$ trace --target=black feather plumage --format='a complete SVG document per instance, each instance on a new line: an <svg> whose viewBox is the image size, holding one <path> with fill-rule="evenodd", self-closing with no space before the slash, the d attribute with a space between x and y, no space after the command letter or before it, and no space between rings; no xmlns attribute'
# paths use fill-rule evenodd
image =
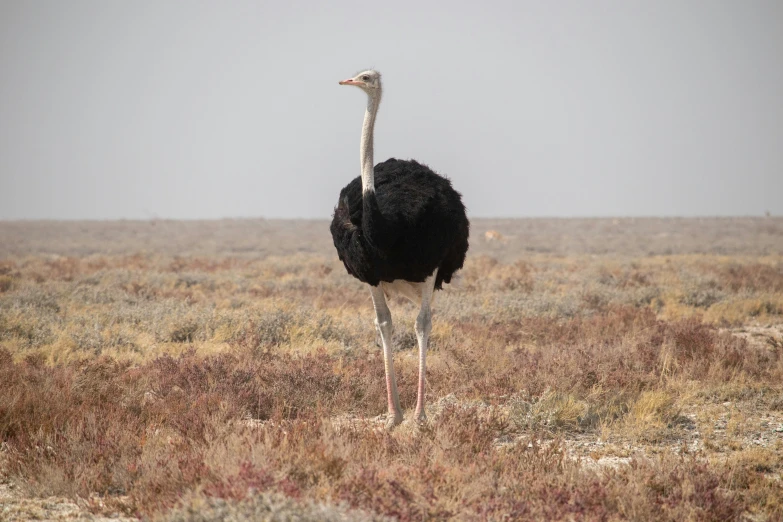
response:
<svg viewBox="0 0 783 522"><path fill-rule="evenodd" d="M375 192L362 197L361 177L356 178L341 190L330 228L339 257L349 273L364 282L376 287L381 281L389 282L400 279L412 282L422 282L438 268L435 289L441 289L444 282L449 283L454 273L462 267L468 250L469 222L459 193L452 188L451 182L420 163L392 158L376 165L374 169Z"/></svg>

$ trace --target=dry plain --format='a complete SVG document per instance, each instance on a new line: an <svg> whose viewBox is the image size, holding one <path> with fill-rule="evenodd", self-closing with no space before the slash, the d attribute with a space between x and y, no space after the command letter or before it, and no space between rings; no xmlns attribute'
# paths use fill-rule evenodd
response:
<svg viewBox="0 0 783 522"><path fill-rule="evenodd" d="M369 291L346 274L333 251L326 221L224 220L218 221L0 222L0 520L132 519L185 520L782 520L783 504L783 218L473 220L468 261L457 282L436 296L428 370L428 425L418 428L407 422L390 433L381 428L386 399L382 360L375 338ZM415 402L416 360L413 306L395 300L395 361L406 418Z"/></svg>

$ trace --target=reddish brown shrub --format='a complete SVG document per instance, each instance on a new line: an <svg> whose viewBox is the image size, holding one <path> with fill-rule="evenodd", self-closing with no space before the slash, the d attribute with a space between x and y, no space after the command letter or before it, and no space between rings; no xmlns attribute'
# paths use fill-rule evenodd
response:
<svg viewBox="0 0 783 522"><path fill-rule="evenodd" d="M765 264L755 263L749 264L735 264L723 269L718 272L722 285L734 291L739 291L743 290L765 292L783 292L783 268L779 266L775 267Z"/></svg>
<svg viewBox="0 0 783 522"><path fill-rule="evenodd" d="M263 492L272 488L276 482L273 476L268 470L257 467L253 464L247 461L240 464L240 469L237 474L221 478L215 483L207 485L204 490L206 495L226 499L240 500L244 499L256 492Z"/></svg>

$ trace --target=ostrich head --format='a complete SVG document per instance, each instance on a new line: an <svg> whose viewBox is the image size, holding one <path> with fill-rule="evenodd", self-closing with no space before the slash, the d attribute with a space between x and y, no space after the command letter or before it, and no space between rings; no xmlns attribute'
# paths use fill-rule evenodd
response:
<svg viewBox="0 0 783 522"><path fill-rule="evenodd" d="M371 69L360 72L353 77L339 82L340 85L353 85L358 87L365 91L370 97L375 97L380 94L381 88L381 74L377 71Z"/></svg>

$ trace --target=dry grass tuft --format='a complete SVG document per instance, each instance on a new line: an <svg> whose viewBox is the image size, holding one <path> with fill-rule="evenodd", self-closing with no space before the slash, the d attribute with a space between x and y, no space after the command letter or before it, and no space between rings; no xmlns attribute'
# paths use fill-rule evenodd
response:
<svg viewBox="0 0 783 522"><path fill-rule="evenodd" d="M654 442L662 440L666 435L678 415L673 397L665 391L654 391L650 390L642 393L632 405L628 414L625 419L625 423L634 435L644 440Z"/></svg>

